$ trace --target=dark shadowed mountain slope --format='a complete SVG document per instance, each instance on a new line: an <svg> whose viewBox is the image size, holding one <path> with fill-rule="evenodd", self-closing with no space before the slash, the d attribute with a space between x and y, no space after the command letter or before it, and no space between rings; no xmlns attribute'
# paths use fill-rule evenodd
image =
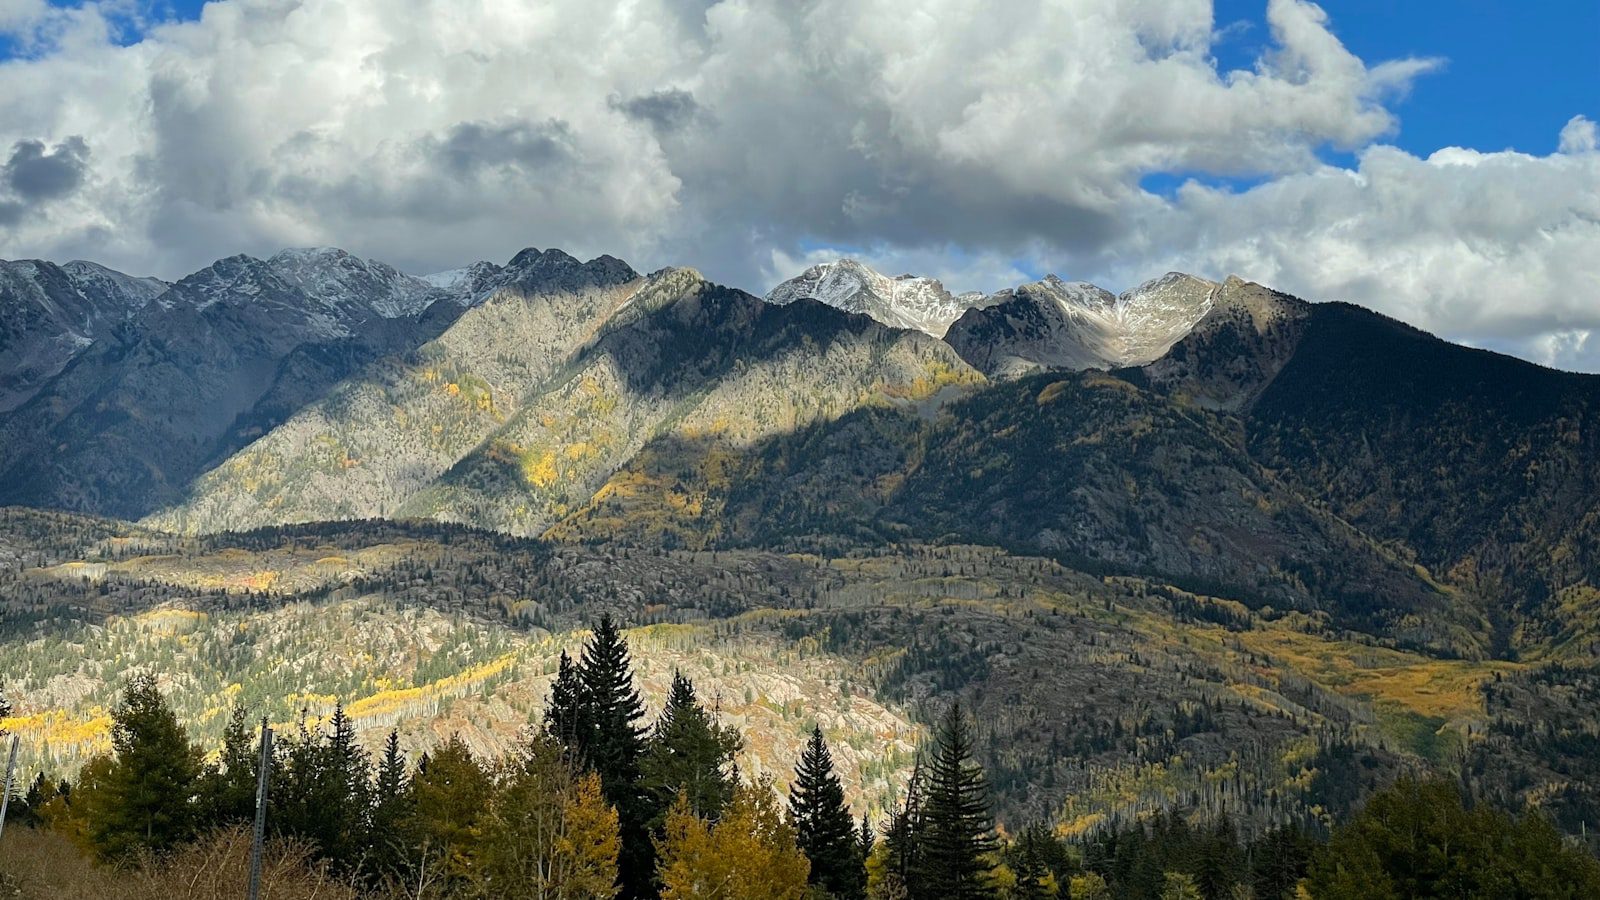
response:
<svg viewBox="0 0 1600 900"><path fill-rule="evenodd" d="M77 261L59 265L36 260L0 261L0 415L28 401L45 383L96 340L111 333L169 287L157 279L128 276L93 263Z"/></svg>
<svg viewBox="0 0 1600 900"><path fill-rule="evenodd" d="M1250 452L1307 496L1315 497L1368 534L1404 547L1432 569L1480 593L1498 598L1509 612L1501 642L1534 645L1595 616L1600 584L1600 377L1557 372L1494 353L1457 346L1364 309L1343 304L1314 305L1295 351L1247 413ZM1570 648L1593 658L1595 648ZM1508 633L1521 625L1529 633Z"/></svg>
<svg viewBox="0 0 1600 900"><path fill-rule="evenodd" d="M419 343L444 323L424 311L442 292L380 264L365 264L337 251L287 251L266 261L241 256L225 259L178 282L124 326L84 350L28 402L0 421L0 494L9 502L136 516L177 499L189 481L218 456L236 422L251 421L257 429L277 423L258 403L282 409L320 392L374 358Z"/></svg>
<svg viewBox="0 0 1600 900"><path fill-rule="evenodd" d="M1333 623L1471 656L1486 651L1487 625L1476 600L1436 582L1338 519L1309 504L1249 458L1238 426L1204 411L1187 409L1105 374L1039 375L988 387L929 416L912 407L870 408L722 455L715 469L687 462L707 457L710 446L675 435L653 441L580 511L550 531L551 537L699 546L738 545L843 548L912 539L987 543L1053 556L1096 571L1150 574L1260 606L1327 614ZM653 488L622 493L634 484Z"/></svg>

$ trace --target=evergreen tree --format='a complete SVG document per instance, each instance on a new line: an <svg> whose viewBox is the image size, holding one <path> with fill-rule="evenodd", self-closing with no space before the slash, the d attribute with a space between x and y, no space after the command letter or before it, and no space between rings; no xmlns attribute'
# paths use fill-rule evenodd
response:
<svg viewBox="0 0 1600 900"><path fill-rule="evenodd" d="M811 863L809 881L836 897L857 898L864 896L866 879L863 854L841 784L833 768L832 758L819 726L815 727L796 768L796 775L789 794L789 814L797 835L798 844Z"/></svg>
<svg viewBox="0 0 1600 900"><path fill-rule="evenodd" d="M624 808L636 806L640 759L643 753L645 730L637 724L644 714L643 703L634 685L628 647L611 616L603 615L575 668L579 684L577 711L570 724L577 729L580 757L599 774L608 796L621 812Z"/></svg>
<svg viewBox="0 0 1600 900"><path fill-rule="evenodd" d="M580 737L587 734L588 728L584 721L583 688L576 667L564 649L560 654L557 675L552 685L550 697L544 715L545 731L570 748L579 749Z"/></svg>
<svg viewBox="0 0 1600 900"><path fill-rule="evenodd" d="M859 859L862 866L863 891L865 888L867 873L866 866L867 862L872 856L876 843L876 835L867 813L862 813L857 828L857 835L858 839L857 850Z"/></svg>
<svg viewBox="0 0 1600 900"><path fill-rule="evenodd" d="M1244 858L1235 827L1227 816L1223 814L1202 838L1201 850L1195 861L1194 880L1202 896L1210 900L1227 900L1233 896L1236 886L1245 881Z"/></svg>
<svg viewBox="0 0 1600 900"><path fill-rule="evenodd" d="M654 850L650 837L651 804L640 786L645 731L638 724L644 713L643 704L635 687L627 645L612 617L603 614L573 671L575 676L556 680L564 695L551 697L552 726L559 739L565 730L573 735L568 744L570 752L599 775L605 799L618 811L622 841L619 869L624 896L630 899L654 895Z"/></svg>
<svg viewBox="0 0 1600 900"><path fill-rule="evenodd" d="M390 731L378 766L369 823L370 830L369 853L365 866L369 874L384 877L400 875L408 861L404 829L411 816L413 799L405 759L400 749L397 730Z"/></svg>
<svg viewBox="0 0 1600 900"><path fill-rule="evenodd" d="M1543 898L1600 897L1600 862L1583 850L1568 845L1554 828L1534 814L1520 820L1484 806L1466 808L1456 786L1444 781L1426 782L1404 779L1371 797L1360 814L1336 831L1330 842L1317 853L1309 869L1307 884L1312 896L1334 900L1397 897L1500 897Z"/></svg>
<svg viewBox="0 0 1600 900"><path fill-rule="evenodd" d="M142 674L129 679L118 707L114 712L112 736L115 758L106 774L94 817L87 822L88 836L103 858L116 859L141 850L165 850L193 836L197 825L197 789L202 767L200 750L192 744L159 691L154 676Z"/></svg>
<svg viewBox="0 0 1600 900"><path fill-rule="evenodd" d="M425 767L421 767L411 782L411 815L407 830L412 844L429 860L437 860L447 876L461 881L471 875L471 856L478 824L487 807L493 788L489 774L479 765L459 735L453 735L449 741L430 756Z"/></svg>
<svg viewBox="0 0 1600 900"><path fill-rule="evenodd" d="M1055 885L1063 883L1062 876L1070 873L1072 867L1064 847L1054 837L1046 826L1036 823L1024 829L1004 855L1016 881L1008 896L1020 900L1039 900L1055 895Z"/></svg>
<svg viewBox="0 0 1600 900"><path fill-rule="evenodd" d="M367 815L370 807L371 773L368 755L356 740L353 725L339 704L330 720L327 732L309 730L302 719L297 738L287 742L277 764L282 774L274 777L274 787L270 796L269 818L280 832L300 837L315 844L320 854L341 868L353 868L361 863L367 844Z"/></svg>
<svg viewBox="0 0 1600 900"><path fill-rule="evenodd" d="M211 823L220 825L253 821L260 764L258 736L248 719L248 712L244 707L235 705L224 731L222 746L217 765L207 769L202 791L204 818Z"/></svg>
<svg viewBox="0 0 1600 900"><path fill-rule="evenodd" d="M990 858L996 846L983 771L974 760L971 732L957 701L952 703L941 721L927 765L925 797L916 831L918 858L911 872L910 885L913 896L939 897L948 900L979 900L996 896L989 876Z"/></svg>
<svg viewBox="0 0 1600 900"><path fill-rule="evenodd" d="M1252 869L1254 892L1257 900L1283 900L1293 896L1297 885L1304 876L1314 846L1310 837L1300 830L1291 826L1281 826L1268 832L1253 845L1254 855Z"/></svg>
<svg viewBox="0 0 1600 900"><path fill-rule="evenodd" d="M731 796L737 783L734 768L734 756L742 746L742 740L736 729L722 727L698 702L691 681L675 672L668 699L648 742L641 764L642 783L652 805L652 823L659 823L675 796L685 797L693 813L701 818L716 819Z"/></svg>

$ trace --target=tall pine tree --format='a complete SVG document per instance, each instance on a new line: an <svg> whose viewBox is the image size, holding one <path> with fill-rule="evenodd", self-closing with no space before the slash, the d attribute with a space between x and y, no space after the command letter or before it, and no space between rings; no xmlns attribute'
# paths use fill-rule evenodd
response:
<svg viewBox="0 0 1600 900"><path fill-rule="evenodd" d="M412 813L414 797L411 791L405 756L400 749L397 731L391 730L380 758L373 791L373 801L369 824L371 837L369 855L364 864L367 873L380 878L399 876L408 860L404 831Z"/></svg>
<svg viewBox="0 0 1600 900"><path fill-rule="evenodd" d="M618 862L619 876L625 899L654 896L654 850L649 830L652 807L640 784L645 730L638 724L645 710L634 684L628 647L612 617L603 614L576 665L566 664L556 678L546 715L549 731L566 745L571 755L599 776L604 797L617 810L622 844Z"/></svg>
<svg viewBox="0 0 1600 900"><path fill-rule="evenodd" d="M202 767L200 750L193 744L158 690L154 676L143 674L132 677L114 714L112 738L116 756L105 776L102 802L88 825L90 839L104 858L116 858L142 850L165 850L193 836L198 823L198 789Z"/></svg>
<svg viewBox="0 0 1600 900"><path fill-rule="evenodd" d="M811 863L809 881L837 898L858 898L864 896L865 884L864 857L840 781L834 771L832 757L819 726L816 726L796 768L796 775L789 794L789 811L799 846Z"/></svg>
<svg viewBox="0 0 1600 900"><path fill-rule="evenodd" d="M370 807L371 773L367 752L358 744L352 723L338 704L325 731L307 729L303 718L297 738L287 742L277 764L282 777L274 776L268 817L277 830L312 841L322 855L344 869L357 865L366 846L368 812Z"/></svg>
<svg viewBox="0 0 1600 900"><path fill-rule="evenodd" d="M256 733L248 718L248 711L242 706L235 705L223 735L223 744L217 764L207 770L202 793L205 818L211 823L222 825L253 821L260 760Z"/></svg>
<svg viewBox="0 0 1600 900"><path fill-rule="evenodd" d="M583 699L583 688L577 669L570 656L563 650L560 655L557 675L552 685L550 697L544 715L545 731L569 748L575 749L579 748L580 737L586 735L588 728L583 719L585 711Z"/></svg>
<svg viewBox="0 0 1600 900"><path fill-rule="evenodd" d="M737 783L734 766L734 756L742 746L742 739L736 729L722 727L698 701L692 683L680 673L675 673L667 702L648 741L641 765L643 784L652 805L652 825L659 826L676 796L684 796L694 814L704 819L716 819L732 795Z"/></svg>
<svg viewBox="0 0 1600 900"><path fill-rule="evenodd" d="M971 731L957 701L952 703L938 727L932 752L926 763L926 777L920 819L916 827L917 857L911 872L910 886L913 896L939 897L943 900L983 900L997 895L990 878L991 855L997 847L988 800L986 780L980 766L974 761Z"/></svg>
<svg viewBox="0 0 1600 900"><path fill-rule="evenodd" d="M412 862L440 871L458 887L471 873L472 853L481 818L488 807L494 786L490 775L474 757L458 733L436 750L418 770L410 785L410 818L405 830L421 858Z"/></svg>

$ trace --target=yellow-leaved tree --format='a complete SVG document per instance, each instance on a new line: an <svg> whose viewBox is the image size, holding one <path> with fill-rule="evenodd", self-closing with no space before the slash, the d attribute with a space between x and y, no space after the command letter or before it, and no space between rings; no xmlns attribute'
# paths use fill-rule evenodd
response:
<svg viewBox="0 0 1600 900"><path fill-rule="evenodd" d="M474 864L474 894L487 898L530 898L534 900L610 900L617 895L617 859L620 846L618 814L604 799L597 774L575 772L555 740L539 734L520 759L509 764L500 772L500 787L479 823Z"/></svg>
<svg viewBox="0 0 1600 900"><path fill-rule="evenodd" d="M809 863L798 847L795 832L783 816L769 778L754 785L739 785L718 821L712 823L695 816L681 795L666 818L664 835L657 844L658 866L663 900L800 900L807 896Z"/></svg>

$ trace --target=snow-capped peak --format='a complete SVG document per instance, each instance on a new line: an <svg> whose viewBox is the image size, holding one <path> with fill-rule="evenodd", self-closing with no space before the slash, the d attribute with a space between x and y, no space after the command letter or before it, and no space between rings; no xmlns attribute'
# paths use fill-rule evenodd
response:
<svg viewBox="0 0 1600 900"><path fill-rule="evenodd" d="M970 362L991 375L1011 376L1042 368L1082 369L1142 366L1161 357L1211 310L1219 285L1180 273L1169 273L1117 296L1090 283L1065 281L1053 275L994 295L985 304L960 318L945 338Z"/></svg>
<svg viewBox="0 0 1600 900"><path fill-rule="evenodd" d="M365 306L385 318L396 318L418 314L437 298L435 287L422 279L406 275L384 263L360 259L336 247L286 248L269 259L266 264L275 274L307 295L326 304L343 305L353 301Z"/></svg>
<svg viewBox="0 0 1600 900"><path fill-rule="evenodd" d="M968 309L982 301L984 295L977 293L953 295L936 279L906 274L896 277L885 276L852 258L812 266L800 275L776 286L766 297L768 302L783 306L804 299L811 299L848 312L864 314L890 327L922 331L935 337L943 337L950 325Z"/></svg>
<svg viewBox="0 0 1600 900"><path fill-rule="evenodd" d="M1188 334L1213 307L1219 284L1182 273L1170 272L1123 293L1117 300L1117 316L1123 336L1122 353L1118 365L1145 365L1165 355L1170 348Z"/></svg>
<svg viewBox="0 0 1600 900"><path fill-rule="evenodd" d="M473 267L463 267L419 276L421 280L441 290L452 291L460 287L472 275Z"/></svg>

